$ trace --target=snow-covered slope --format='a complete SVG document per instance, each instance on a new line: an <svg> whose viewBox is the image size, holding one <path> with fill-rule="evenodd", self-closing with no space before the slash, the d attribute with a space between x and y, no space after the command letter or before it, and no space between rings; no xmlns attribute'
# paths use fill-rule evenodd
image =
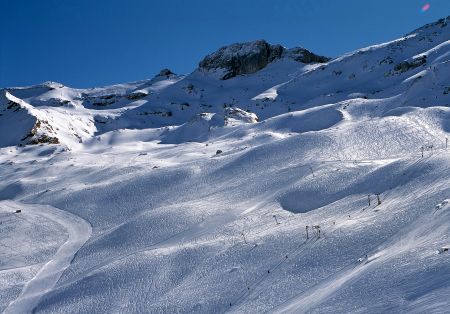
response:
<svg viewBox="0 0 450 314"><path fill-rule="evenodd" d="M33 310L37 313L261 313L265 312L322 313L448 313L450 288L450 149L447 144L450 130L450 17L421 28L393 42L364 48L329 61L302 48L288 49L261 41L229 45L206 57L193 72L183 77L166 69L150 80L90 89L75 89L51 82L35 86L0 90L0 258L0 309L10 314Z"/></svg>

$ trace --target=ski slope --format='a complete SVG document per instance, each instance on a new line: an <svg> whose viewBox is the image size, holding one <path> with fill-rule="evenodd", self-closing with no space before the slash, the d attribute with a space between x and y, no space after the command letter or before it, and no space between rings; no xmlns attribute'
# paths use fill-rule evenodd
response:
<svg viewBox="0 0 450 314"><path fill-rule="evenodd" d="M51 81L37 86L8 88L0 91L0 305L5 313L351 313L446 313L449 307L450 281L450 150L448 143L450 128L450 30L447 18L425 26L397 40L364 48L321 63L303 63L283 54L255 72L239 74L225 80L221 69L199 68L184 76L165 70L149 80L89 89L74 89ZM221 50L239 58L255 53L254 44L242 44ZM208 58L223 58L224 53L215 53Z"/></svg>
<svg viewBox="0 0 450 314"><path fill-rule="evenodd" d="M91 234L91 226L86 222L78 217L61 210L47 206L28 206L18 203L7 202L3 205L14 210L23 210L24 207L26 211L32 210L35 214L42 216L59 224L65 228L68 234L68 239L58 250L54 255L25 286L18 298L9 304L4 313L25 313L32 312L39 302L41 297L47 292L51 290L59 279L61 275L70 264L76 253L89 238Z"/></svg>

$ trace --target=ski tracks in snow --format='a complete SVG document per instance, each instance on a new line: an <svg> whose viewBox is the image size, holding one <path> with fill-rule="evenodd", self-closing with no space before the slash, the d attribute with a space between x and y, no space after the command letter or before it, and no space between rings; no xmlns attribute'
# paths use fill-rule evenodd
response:
<svg viewBox="0 0 450 314"><path fill-rule="evenodd" d="M18 298L9 304L4 313L6 314L13 313L32 313L44 295L52 290L65 270L69 267L75 255L91 236L92 228L90 224L81 218L70 213L50 206L22 204L16 202L8 201L7 205L12 208L23 208L35 215L42 216L55 222L63 226L68 231L68 239L58 250L51 260L42 267L33 279L26 284Z"/></svg>

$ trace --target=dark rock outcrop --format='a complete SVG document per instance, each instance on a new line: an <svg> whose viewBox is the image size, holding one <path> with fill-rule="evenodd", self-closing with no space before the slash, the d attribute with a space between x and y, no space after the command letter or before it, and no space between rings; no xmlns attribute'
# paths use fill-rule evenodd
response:
<svg viewBox="0 0 450 314"><path fill-rule="evenodd" d="M162 69L157 76L158 77L165 77L163 76L167 77L175 74L169 69L165 68L166 69Z"/></svg>
<svg viewBox="0 0 450 314"><path fill-rule="evenodd" d="M58 138L56 137L52 137L44 134L40 136L32 139L32 140L28 143L32 145L45 144L60 144L60 142Z"/></svg>
<svg viewBox="0 0 450 314"><path fill-rule="evenodd" d="M274 60L280 58L284 49L281 45L271 45L262 40L252 42L246 43L238 43L228 46L220 48L219 50L207 56L200 62L199 66L201 70L225 69L226 71L221 79L228 79L241 74L250 74L258 71Z"/></svg>
<svg viewBox="0 0 450 314"><path fill-rule="evenodd" d="M402 73L412 69L414 69L427 63L427 56L425 55L418 57L410 61L404 61L396 65L394 68L395 71L400 72Z"/></svg>
<svg viewBox="0 0 450 314"><path fill-rule="evenodd" d="M60 142L58 138L49 133L54 133L52 126L46 121L36 120L35 124L28 134L24 137L21 141L31 145L44 144L59 144ZM40 129L45 131L49 134L43 133L45 134L39 134Z"/></svg>
<svg viewBox="0 0 450 314"><path fill-rule="evenodd" d="M146 97L147 95L148 97L148 93L140 91L134 91L126 96L127 99L132 100L138 100Z"/></svg>
<svg viewBox="0 0 450 314"><path fill-rule="evenodd" d="M207 71L223 69L224 73L221 79L226 80L238 75L254 73L264 68L270 63L283 57L289 57L296 61L304 63L327 62L328 58L316 55L306 49L300 48L287 49L280 45L272 45L263 40L258 40L252 42L238 43L223 47L217 51L205 57L199 64L200 70Z"/></svg>
<svg viewBox="0 0 450 314"><path fill-rule="evenodd" d="M296 47L291 49L286 50L286 55L291 58L298 62L305 63L305 64L316 63L323 63L327 62L331 59L330 58L318 55L315 54L306 49L300 47Z"/></svg>

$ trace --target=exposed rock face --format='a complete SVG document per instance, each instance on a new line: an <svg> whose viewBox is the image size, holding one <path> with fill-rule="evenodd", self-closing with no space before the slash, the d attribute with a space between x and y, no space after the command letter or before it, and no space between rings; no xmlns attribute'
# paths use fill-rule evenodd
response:
<svg viewBox="0 0 450 314"><path fill-rule="evenodd" d="M281 45L271 45L262 40L246 43L238 43L228 46L220 48L218 51L205 57L199 64L200 69L204 70L225 69L226 71L221 79L228 79L241 74L248 74L256 72L265 67L274 60L280 58L284 49Z"/></svg>
<svg viewBox="0 0 450 314"><path fill-rule="evenodd" d="M132 100L136 100L144 98L147 96L148 96L148 94L147 92L139 91L134 91L126 96L127 99Z"/></svg>
<svg viewBox="0 0 450 314"><path fill-rule="evenodd" d="M158 77L162 77L166 76L166 77L171 75L175 75L174 74L170 69L164 68L164 70L163 68L157 76Z"/></svg>
<svg viewBox="0 0 450 314"><path fill-rule="evenodd" d="M394 70L402 73L407 71L418 67L423 65L427 63L427 57L428 56L424 55L409 61L405 61L400 63L395 66Z"/></svg>
<svg viewBox="0 0 450 314"><path fill-rule="evenodd" d="M219 69L226 70L222 78L224 80L243 74L249 74L254 73L264 68L271 62L286 56L291 58L296 61L305 63L324 62L330 60L325 57L318 56L305 49L301 48L286 49L280 45L272 45L263 40L259 40L251 42L243 43L238 43L223 47L217 51L205 57L199 64L200 70L207 71Z"/></svg>
<svg viewBox="0 0 450 314"><path fill-rule="evenodd" d="M46 121L37 120L35 124L28 135L21 140L26 144L36 145L39 144L59 144L60 142L58 138L53 135L54 131L51 125Z"/></svg>
<svg viewBox="0 0 450 314"><path fill-rule="evenodd" d="M256 114L254 113L247 112L239 108L233 107L229 107L224 110L224 125L232 125L240 122L245 123L255 123L259 121L259 120Z"/></svg>
<svg viewBox="0 0 450 314"><path fill-rule="evenodd" d="M45 144L59 144L60 142L58 138L56 137L51 137L47 135L44 134L39 137L33 139L28 143L32 145Z"/></svg>
<svg viewBox="0 0 450 314"><path fill-rule="evenodd" d="M295 61L307 64L314 63L323 63L327 62L331 59L330 58L318 55L315 54L306 49L299 47L294 47L296 48L292 48L285 51L285 54L289 57L295 60Z"/></svg>

